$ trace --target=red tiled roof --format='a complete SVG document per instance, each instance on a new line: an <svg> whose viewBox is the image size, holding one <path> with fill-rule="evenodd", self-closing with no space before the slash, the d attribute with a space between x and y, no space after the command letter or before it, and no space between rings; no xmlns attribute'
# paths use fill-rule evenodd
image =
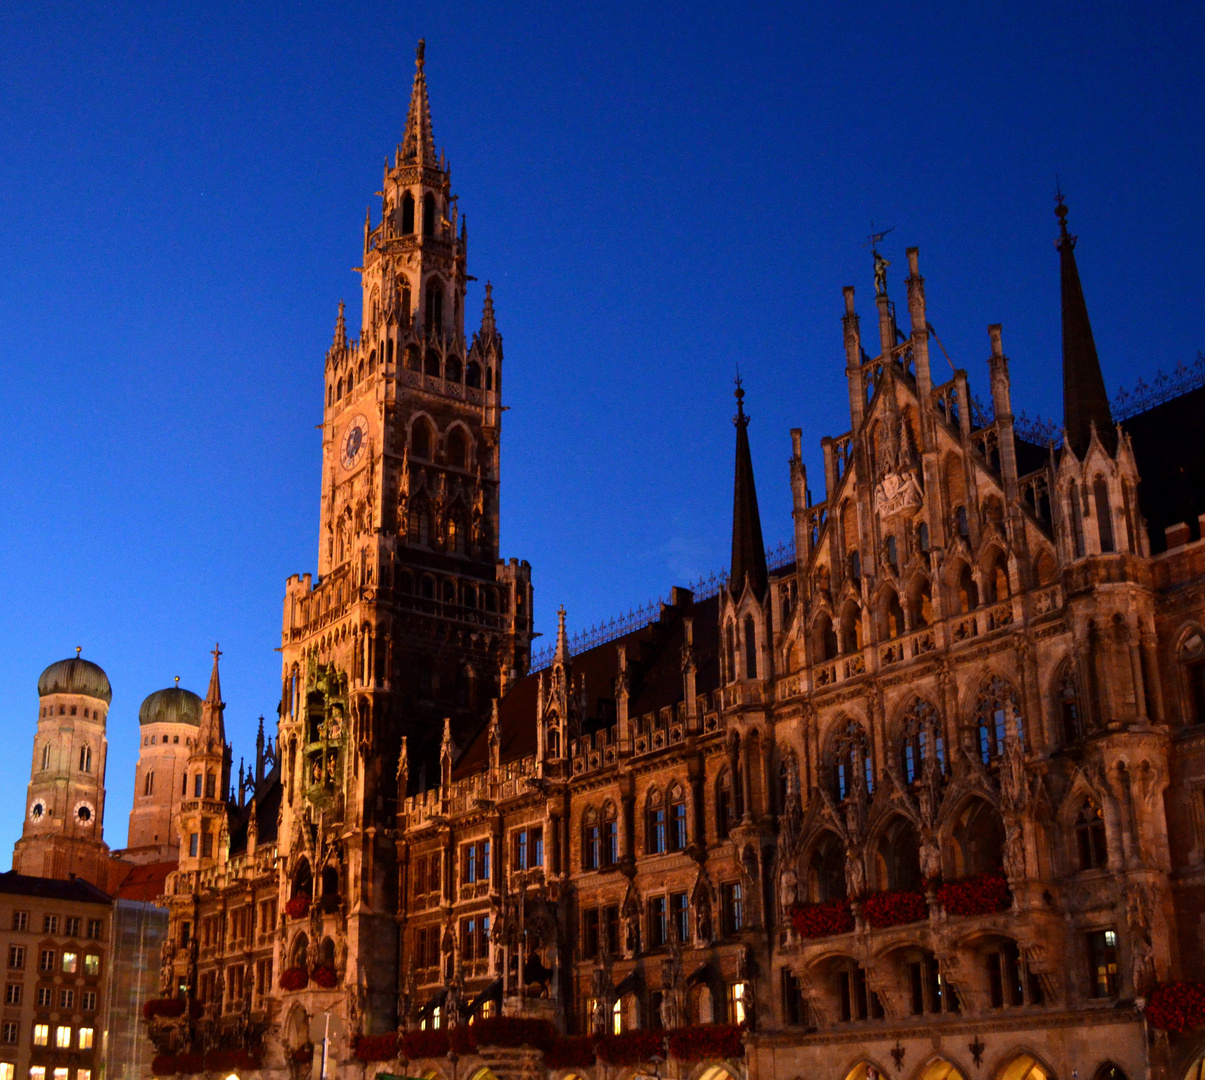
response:
<svg viewBox="0 0 1205 1080"><path fill-rule="evenodd" d="M176 870L178 864L174 862L162 862L151 864L134 866L118 888L116 894L118 899L142 902L153 902L163 895L167 875Z"/></svg>

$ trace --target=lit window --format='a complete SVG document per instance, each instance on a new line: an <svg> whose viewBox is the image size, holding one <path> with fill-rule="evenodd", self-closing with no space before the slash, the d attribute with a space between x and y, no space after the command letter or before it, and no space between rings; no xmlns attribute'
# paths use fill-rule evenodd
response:
<svg viewBox="0 0 1205 1080"><path fill-rule="evenodd" d="M87 975L94 976L99 974L100 964L100 957L96 954L87 954L85 958L85 972Z"/></svg>
<svg viewBox="0 0 1205 1080"><path fill-rule="evenodd" d="M35 1024L33 1031L33 1044L36 1046L44 1046L48 1045L49 1037L49 1024Z"/></svg>
<svg viewBox="0 0 1205 1080"><path fill-rule="evenodd" d="M53 1080L67 1080L69 1070L65 1067L56 1067L53 1071Z"/></svg>
<svg viewBox="0 0 1205 1080"><path fill-rule="evenodd" d="M14 1080L15 1072L15 1065L11 1062L0 1062L0 1080Z"/></svg>
<svg viewBox="0 0 1205 1080"><path fill-rule="evenodd" d="M77 1069L76 1074L76 1080L91 1080L91 1069Z"/></svg>
<svg viewBox="0 0 1205 1080"><path fill-rule="evenodd" d="M78 954L70 951L65 951L62 956L62 969L63 973L76 973L78 965Z"/></svg>
<svg viewBox="0 0 1205 1080"><path fill-rule="evenodd" d="M742 1024L746 1019L745 1008L745 1000L746 984L742 982L736 982L729 985L729 1022L738 1025Z"/></svg>
<svg viewBox="0 0 1205 1080"><path fill-rule="evenodd" d="M31 1066L29 1074L30 1080L45 1080L46 1070L44 1066Z"/></svg>
<svg viewBox="0 0 1205 1080"><path fill-rule="evenodd" d="M615 1001L612 1008L612 1032L615 1036L623 1033L623 1016L622 999Z"/></svg>
<svg viewBox="0 0 1205 1080"><path fill-rule="evenodd" d="M93 1045L94 1029L90 1027L80 1027L78 1034L78 1043L79 1049L84 1050L91 1049Z"/></svg>
<svg viewBox="0 0 1205 1080"><path fill-rule="evenodd" d="M72 1032L70 1025L60 1025L56 1027L55 1044L57 1048L63 1049L67 1049L71 1048Z"/></svg>

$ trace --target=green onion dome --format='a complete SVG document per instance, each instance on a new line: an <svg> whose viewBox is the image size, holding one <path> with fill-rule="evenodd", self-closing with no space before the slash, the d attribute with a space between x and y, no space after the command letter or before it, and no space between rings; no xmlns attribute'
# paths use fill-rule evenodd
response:
<svg viewBox="0 0 1205 1080"><path fill-rule="evenodd" d="M52 664L43 671L38 681L38 697L45 697L52 694L78 694L101 700L107 704L111 702L112 692L109 680L104 670L97 665L80 657L78 649L76 657L65 659Z"/></svg>
<svg viewBox="0 0 1205 1080"><path fill-rule="evenodd" d="M139 710L139 725L159 723L187 724L196 727L200 724L202 708L202 699L196 694L177 685L153 692L142 703Z"/></svg>

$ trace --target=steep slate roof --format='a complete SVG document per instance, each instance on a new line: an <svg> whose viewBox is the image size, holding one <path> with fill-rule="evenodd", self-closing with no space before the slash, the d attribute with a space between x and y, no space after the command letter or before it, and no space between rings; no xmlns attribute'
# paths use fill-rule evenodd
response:
<svg viewBox="0 0 1205 1080"><path fill-rule="evenodd" d="M1199 515L1205 514L1205 387L1199 387L1125 420L1123 427L1130 435L1139 475L1138 498L1140 510L1147 521L1152 553L1166 550L1165 528L1182 522L1189 526L1191 539L1200 539Z"/></svg>
<svg viewBox="0 0 1205 1080"><path fill-rule="evenodd" d="M1056 211L1060 224L1060 235L1057 241L1060 259L1061 304L1062 312L1064 424L1068 444L1078 458L1082 458L1090 442L1093 425L1104 447L1111 455L1116 452L1117 438L1074 254L1076 238L1068 233L1066 225L1067 209L1061 198Z"/></svg>
<svg viewBox="0 0 1205 1080"><path fill-rule="evenodd" d="M584 681L586 701L582 723L584 734L615 724L615 680L619 672L618 647L626 646L630 690L629 715L634 718L681 702L685 693L680 658L685 636L683 615L692 616L697 673L696 684L698 694L711 694L719 685L718 635L719 596L713 596L681 607L665 606L660 620L572 656L570 671L575 689ZM502 763L516 761L535 754L539 672L534 672L512 684L499 706ZM487 726L481 726L460 755L452 772L455 781L485 770L489 766Z"/></svg>
<svg viewBox="0 0 1205 1080"><path fill-rule="evenodd" d="M764 596L768 578L764 543L747 432L749 418L743 413L743 398L745 393L738 379L735 395L738 403L738 413L734 420L737 432L735 470L731 560L729 587L736 598L744 591L746 577L758 598Z"/></svg>

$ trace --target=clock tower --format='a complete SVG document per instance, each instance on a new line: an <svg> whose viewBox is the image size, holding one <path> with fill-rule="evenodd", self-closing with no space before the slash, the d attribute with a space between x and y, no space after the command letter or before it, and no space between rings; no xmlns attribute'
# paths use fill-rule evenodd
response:
<svg viewBox="0 0 1205 1080"><path fill-rule="evenodd" d="M492 700L527 669L532 635L530 567L524 562L499 560L499 519L502 345L487 284L481 325L469 341L465 333L467 229L451 188L449 163L434 147L421 41L404 136L383 174L379 220L369 212L363 228L360 337L349 338L342 302L324 368L318 577L295 576L286 583L282 643L284 683L279 734L285 790L280 836L293 888L301 880L336 887L350 917L331 934L345 934L348 953L367 974L367 1013L374 1029L396 1023L396 854L383 832L394 824L399 756L404 741L412 785L436 782L445 720L460 746L488 719Z"/></svg>

